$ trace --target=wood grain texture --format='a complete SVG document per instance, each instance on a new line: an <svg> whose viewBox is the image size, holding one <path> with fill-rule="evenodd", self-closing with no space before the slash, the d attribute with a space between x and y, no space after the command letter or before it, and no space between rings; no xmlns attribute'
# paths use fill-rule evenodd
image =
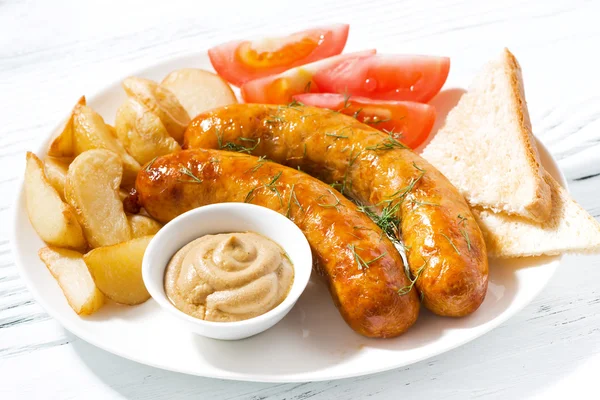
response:
<svg viewBox="0 0 600 400"><path fill-rule="evenodd" d="M438 398L442 399L567 397L594 398L596 375L600 362L600 257L568 257L547 288L531 305L496 330L463 347L412 366L371 376L338 381L298 384L257 384L206 379L167 372L130 362L93 347L67 333L40 308L19 278L8 243L11 199L24 169L24 152L35 147L69 110L75 99L148 64L236 38L287 32L329 22L349 22L352 26L348 48L356 51L358 43L367 43L385 52L446 54L452 57L452 82L465 85L480 66L506 45L516 54L522 66L534 132L548 146L569 179L572 195L598 219L600 215L600 101L596 74L600 67L600 57L595 49L600 38L600 2L578 0L424 1L305 0L301 2L222 0L208 4L190 1L45 1L15 0L0 2L0 104L3 116L0 139L0 220L0 266L0 399L31 398L248 399L355 399Z"/></svg>

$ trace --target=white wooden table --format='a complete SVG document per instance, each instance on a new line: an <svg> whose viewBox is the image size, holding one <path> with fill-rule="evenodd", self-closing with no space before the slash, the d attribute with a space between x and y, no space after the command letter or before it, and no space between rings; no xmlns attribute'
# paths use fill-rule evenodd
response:
<svg viewBox="0 0 600 400"><path fill-rule="evenodd" d="M218 0L209 5L190 1L52 1L0 0L0 236L0 399L32 398L249 399L412 398L431 399L567 397L597 398L597 372L600 368L600 256L566 257L558 273L539 297L515 317L487 335L456 350L406 368L355 379L317 383L275 385L222 381L181 375L144 366L104 352L69 334L37 305L19 277L8 242L10 208L26 150L32 149L67 112L76 98L145 65L235 38L301 30L312 25L333 22L351 22L350 46L360 42L387 52L446 54L452 56L453 68L468 77L505 45L517 55L524 69L526 90L535 133L548 146L569 179L572 195L598 219L600 215L600 108L599 82L600 2L576 0L431 1L315 0L262 2Z"/></svg>

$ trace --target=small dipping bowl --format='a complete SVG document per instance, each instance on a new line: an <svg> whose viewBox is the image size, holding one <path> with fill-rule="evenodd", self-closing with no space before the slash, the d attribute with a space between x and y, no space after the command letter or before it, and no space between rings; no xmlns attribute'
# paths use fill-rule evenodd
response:
<svg viewBox="0 0 600 400"><path fill-rule="evenodd" d="M308 241L300 229L291 221L282 215L265 207L244 203L221 203L197 208L181 215L166 224L149 243L143 259L142 272L144 284L152 297L166 311L182 322L187 329L202 336L224 340L235 340L250 337L268 329L281 320L292 308L306 287L311 274L312 256ZM292 262L294 270L294 278L291 289L285 299L277 306L264 314L246 320L231 322L219 322L207 321L193 317L181 311L173 305L165 293L164 280L166 267L175 253L191 241L206 235L225 233L248 232L257 232L281 246Z"/></svg>

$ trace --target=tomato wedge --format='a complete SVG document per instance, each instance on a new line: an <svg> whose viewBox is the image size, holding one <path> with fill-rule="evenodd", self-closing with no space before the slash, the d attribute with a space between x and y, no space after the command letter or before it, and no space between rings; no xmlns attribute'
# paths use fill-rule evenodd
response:
<svg viewBox="0 0 600 400"><path fill-rule="evenodd" d="M335 110L347 115L353 116L362 122L383 131L388 132L407 146L413 149L417 147L425 141L430 133L435 121L435 110L433 106L421 103L402 101L373 100L361 97L349 97L338 94L320 94L306 93L308 94L294 95L294 99L302 104Z"/></svg>
<svg viewBox="0 0 600 400"><path fill-rule="evenodd" d="M320 70L314 76L314 81L322 92L346 94L384 100L428 102L440 91L448 76L450 64L450 58L444 57L413 55L375 55L368 57L351 59Z"/></svg>
<svg viewBox="0 0 600 400"><path fill-rule="evenodd" d="M241 90L242 96L245 102L250 103L283 104L289 104L292 100L292 96L298 94L307 93L322 92L318 86L313 82L313 75L323 69L329 69L344 61L361 58L375 54L376 50L367 50L362 52L343 54L291 69L280 74L253 80L242 85Z"/></svg>
<svg viewBox="0 0 600 400"><path fill-rule="evenodd" d="M338 24L325 27L319 27L292 34L288 36L252 41L237 41L226 43L212 48L207 52L214 68L218 74L233 85L239 86L248 81L283 72L291 68L309 63L332 56L340 54L345 46L348 37L349 25L345 24Z"/></svg>

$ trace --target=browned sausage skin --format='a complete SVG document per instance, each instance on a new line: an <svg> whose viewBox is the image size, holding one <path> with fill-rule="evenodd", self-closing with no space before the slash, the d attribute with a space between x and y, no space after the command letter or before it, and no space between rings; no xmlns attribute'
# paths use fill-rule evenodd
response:
<svg viewBox="0 0 600 400"><path fill-rule="evenodd" d="M262 156L282 164L301 169L339 189L342 193L367 206L364 211L373 213L380 226L389 233L398 235L406 246L410 269L427 308L442 316L463 316L474 312L483 301L487 290L488 264L485 246L481 232L465 200L446 178L425 160L405 147L393 137L336 112L300 105L279 106L252 104L239 104L225 107L201 114L191 123L186 132L184 148L207 148L240 151Z"/></svg>
<svg viewBox="0 0 600 400"><path fill-rule="evenodd" d="M402 295L410 285L401 258L394 245L366 215L357 211L355 205L327 185L299 171L251 156L215 150L187 150L158 158L140 171L136 181L136 200L151 216L164 223L187 211L203 205L226 202L247 202L264 206L287 216L303 231L311 246L317 271L326 278L333 298L344 319L356 332L369 337L393 337L401 334L415 322L419 309L419 300L415 289Z"/></svg>

